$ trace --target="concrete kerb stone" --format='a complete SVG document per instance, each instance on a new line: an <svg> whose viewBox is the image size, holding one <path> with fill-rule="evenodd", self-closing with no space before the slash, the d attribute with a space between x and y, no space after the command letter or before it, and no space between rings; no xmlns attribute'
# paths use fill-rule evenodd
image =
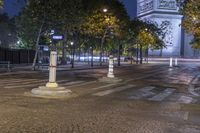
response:
<svg viewBox="0 0 200 133"><path fill-rule="evenodd" d="M64 87L49 88L49 87L44 86L40 86L40 87L32 89L30 93L25 93L26 96L29 96L43 98L47 98L60 99L73 97L76 95L72 93L72 91Z"/></svg>

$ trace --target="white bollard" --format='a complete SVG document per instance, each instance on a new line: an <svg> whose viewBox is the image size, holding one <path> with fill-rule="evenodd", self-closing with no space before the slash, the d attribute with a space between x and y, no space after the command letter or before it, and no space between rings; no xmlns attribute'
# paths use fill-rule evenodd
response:
<svg viewBox="0 0 200 133"><path fill-rule="evenodd" d="M171 56L170 61L170 63L169 67L173 67L173 58Z"/></svg>
<svg viewBox="0 0 200 133"><path fill-rule="evenodd" d="M114 68L113 70L114 66L114 59L112 55L110 55L109 58L109 68L107 76L109 78L114 78L115 77L114 74Z"/></svg>
<svg viewBox="0 0 200 133"><path fill-rule="evenodd" d="M175 65L177 68L178 64L178 60L179 59L175 58Z"/></svg>
<svg viewBox="0 0 200 133"><path fill-rule="evenodd" d="M49 73L49 81L46 85L46 87L53 88L59 87L58 86L58 84L56 82L56 74L57 60L57 52L55 51L51 51L50 58Z"/></svg>

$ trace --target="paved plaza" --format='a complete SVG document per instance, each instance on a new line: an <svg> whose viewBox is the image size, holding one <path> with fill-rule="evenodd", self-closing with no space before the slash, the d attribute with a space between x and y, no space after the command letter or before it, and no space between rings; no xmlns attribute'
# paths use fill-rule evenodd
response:
<svg viewBox="0 0 200 133"><path fill-rule="evenodd" d="M200 133L200 68L198 64L194 65L188 64L181 65L178 67L170 68L166 65L145 64L143 65L128 65L115 68L115 76L123 80L122 82L114 83L99 82L98 79L107 75L107 68L89 69L65 71L58 71L57 76L57 81L59 85L69 89L73 92L69 97L60 99L44 98L35 97L30 94L32 89L46 84L48 80L48 71L19 71L8 73L0 73L0 132L3 133L85 133Z"/></svg>

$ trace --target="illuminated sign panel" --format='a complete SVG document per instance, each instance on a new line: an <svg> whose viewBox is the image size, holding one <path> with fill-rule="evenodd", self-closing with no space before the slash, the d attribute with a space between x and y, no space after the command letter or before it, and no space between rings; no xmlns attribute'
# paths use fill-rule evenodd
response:
<svg viewBox="0 0 200 133"><path fill-rule="evenodd" d="M52 38L54 40L63 40L64 36L62 35L53 35Z"/></svg>
<svg viewBox="0 0 200 133"><path fill-rule="evenodd" d="M138 4L138 14L140 14L153 10L153 0L145 0L139 3Z"/></svg>
<svg viewBox="0 0 200 133"><path fill-rule="evenodd" d="M176 0L158 0L158 9L162 9L173 10L177 10L177 5Z"/></svg>

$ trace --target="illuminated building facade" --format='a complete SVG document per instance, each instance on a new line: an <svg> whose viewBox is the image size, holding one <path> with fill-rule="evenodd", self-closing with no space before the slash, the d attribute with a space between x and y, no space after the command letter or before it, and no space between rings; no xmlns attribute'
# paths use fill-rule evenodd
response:
<svg viewBox="0 0 200 133"><path fill-rule="evenodd" d="M156 22L157 26L162 26L163 24L167 25L167 27L164 32L166 33L166 36L164 40L166 46L167 47L160 50L149 50L149 55L156 56L161 56L166 57L170 56L183 57L191 57L198 56L197 52L191 48L190 42L192 38L192 36L187 36L181 26L183 16L179 14L179 9L177 5L176 0L137 0L137 15L141 20L146 21Z"/></svg>

